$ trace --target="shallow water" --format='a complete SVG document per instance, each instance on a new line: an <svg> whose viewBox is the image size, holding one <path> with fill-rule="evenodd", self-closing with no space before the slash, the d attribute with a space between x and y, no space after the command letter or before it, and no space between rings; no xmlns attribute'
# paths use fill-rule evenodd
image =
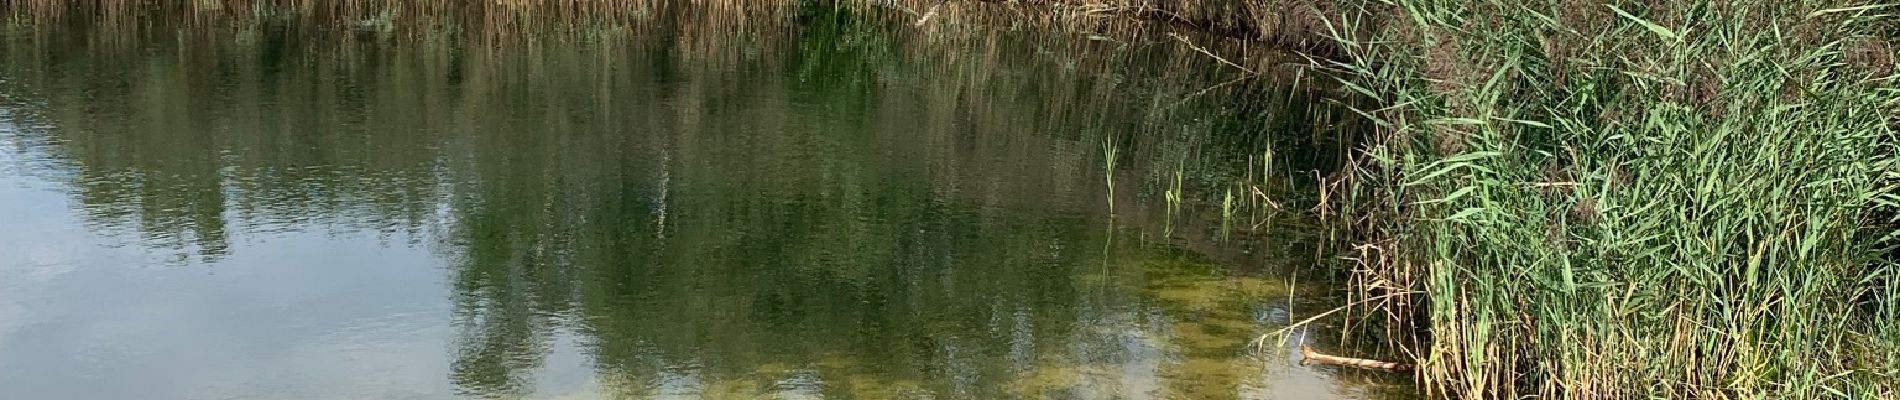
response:
<svg viewBox="0 0 1900 400"><path fill-rule="evenodd" d="M14 19L0 39L0 291L0 398L246 399L251 398L1044 398L1323 399L1376 398L1403 391L1392 378L1297 366L1292 343L1251 350L1252 339L1336 304L1323 292L1289 284L1317 255L1303 213L1249 206L1223 218L1224 194L1255 186L1289 210L1300 207L1299 183L1240 184L1324 171L1331 149L1316 122L1330 112L1282 77L1243 78L1165 36L939 26L918 30L904 21L824 7L735 23L712 11L659 10L612 27L542 36L481 31L481 26L398 32L367 23L341 28L288 18L185 25L164 17L122 27L69 15L56 22ZM1275 148L1281 161L1263 169L1251 158ZM1179 185L1184 200L1171 207L1165 192Z"/></svg>

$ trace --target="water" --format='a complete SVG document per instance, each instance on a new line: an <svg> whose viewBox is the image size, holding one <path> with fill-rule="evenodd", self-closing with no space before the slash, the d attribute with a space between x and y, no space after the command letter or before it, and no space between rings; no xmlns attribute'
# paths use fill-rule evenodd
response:
<svg viewBox="0 0 1900 400"><path fill-rule="evenodd" d="M0 398L281 399L358 398L1074 398L1293 399L1374 398L1396 392L1392 377L1297 366L1292 342L1250 350L1253 338L1337 305L1317 276L1289 283L1319 256L1295 177L1323 171L1334 153L1321 124L1331 112L1284 77L1245 77L1145 28L1087 33L953 24L916 29L899 17L807 6L736 21L715 10L656 9L617 24L545 34L478 24L391 27L353 19L335 25L288 17L225 21L162 16L127 24L125 15L16 18L0 37L0 304ZM1224 195L1257 186L1282 209L1243 199L1223 218ZM1184 201L1171 208L1165 194L1178 179ZM1271 147L1281 161L1263 168L1255 162ZM1323 345L1330 332L1294 338Z"/></svg>

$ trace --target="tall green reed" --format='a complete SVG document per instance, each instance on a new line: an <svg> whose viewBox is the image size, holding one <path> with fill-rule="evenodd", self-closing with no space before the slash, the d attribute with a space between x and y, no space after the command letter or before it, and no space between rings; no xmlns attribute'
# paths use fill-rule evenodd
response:
<svg viewBox="0 0 1900 400"><path fill-rule="evenodd" d="M1894 189L1900 175L1890 11L1881 6L1817 1L1776 4L1749 1L1632 3L1549 1L1518 3L1404 0L1360 5L1366 13L1387 12L1389 19L1338 19L1334 34L1350 57L1333 65L1348 75L1344 85L1373 104L1360 110L1380 127L1374 142L1359 157L1343 194L1340 220L1356 235L1354 288L1361 299L1380 299L1358 313L1388 322L1382 338L1402 344L1394 350L1421 362L1419 377L1430 395L1452 398L1894 398L1899 395L1900 319L1895 319Z"/></svg>

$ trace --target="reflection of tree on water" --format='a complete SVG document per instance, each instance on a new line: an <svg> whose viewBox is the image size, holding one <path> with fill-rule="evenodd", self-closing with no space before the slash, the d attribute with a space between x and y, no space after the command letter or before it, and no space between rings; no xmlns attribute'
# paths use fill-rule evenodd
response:
<svg viewBox="0 0 1900 400"><path fill-rule="evenodd" d="M649 5L637 20L597 26L595 32L529 40L534 35L497 39L454 24L392 36L361 36L290 16L170 25L184 19L152 15L124 25L122 13L93 22L69 12L61 24L22 23L0 48L0 66L8 76L0 88L19 95L0 104L51 128L20 133L37 137L33 151L65 164L74 191L97 227L133 232L150 244L201 248L207 256L223 253L231 234L323 225L348 230L415 233L433 221L449 174L471 167L469 154L501 150L468 147L461 134L493 125L496 113L542 121L520 133L583 128L637 142L699 120L686 114L716 111L651 102L650 94L676 88L712 98L762 97L745 117L782 119L811 111L787 96L821 97L881 114L832 113L830 118L864 123L870 138L842 138L832 145L884 147L872 156L929 162L936 190L986 190L1020 196L1082 181L1074 176L1100 173L1092 140L1112 132L1127 150L1150 154L1123 164L1134 184L1154 185L1185 155L1191 177L1214 185L1251 170L1234 165L1268 139L1287 154L1328 138L1267 134L1299 130L1324 109L1306 106L1307 97L1253 96L1267 101L1233 101L1239 93L1284 92L1284 84L1266 78L1237 81L1173 42L1137 45L1017 32L956 31L941 23L927 35L905 34L904 19L828 6L747 9L742 23L717 10ZM1037 179L999 179L995 169L1035 173ZM495 94L532 87L534 98L503 98ZM594 109L591 122L553 112ZM783 145L787 139L760 134L758 146ZM1079 187L1058 187L1060 193L1095 196Z"/></svg>
<svg viewBox="0 0 1900 400"><path fill-rule="evenodd" d="M465 344L458 377L464 385L485 393L512 392L538 352L536 329L569 318L593 340L595 361L615 379L661 377L688 368L698 380L752 378L762 368L847 363L830 372L854 375L885 368L887 379L929 377L957 369L975 378L1008 370L975 365L978 355L1005 352L981 329L997 311L1043 310L1035 329L1051 333L1042 345L1058 347L1080 297L1071 270L1092 253L1095 228L1074 217L1001 209L985 211L950 205L935 193L925 165L883 158L859 136L880 112L853 94L870 83L828 80L723 96L717 80L685 76L666 98L676 110L655 110L659 121L633 123L656 128L649 140L620 142L605 130L629 124L556 126L548 136L478 135L476 145L515 149L478 163L468 188L456 237L470 254L456 281L465 319L475 330ZM945 366L945 350L971 360ZM653 387L651 382L622 382L627 391ZM600 109L584 104L558 111L590 113ZM783 114L787 104L805 108L804 114ZM573 121L600 121L606 115L590 115ZM503 118L525 124L541 123L531 118ZM533 93L509 94L502 98L534 98ZM497 133L528 128L501 125Z"/></svg>
<svg viewBox="0 0 1900 400"><path fill-rule="evenodd" d="M166 40L99 40L85 32L1 35L0 66L6 73L0 89L16 94L0 104L19 113L12 117L47 126L20 132L32 152L66 170L59 177L83 206L84 217L95 230L128 233L147 246L177 249L212 261L229 251L231 234L326 226L334 229L413 233L431 220L435 202L435 126L447 126L442 110L429 108L420 100L448 94L395 76L420 66L349 62L320 58L304 63L305 52L335 48L284 33L284 26L257 26L240 31L240 41L213 40L228 32L181 30L182 36L148 25L149 35L165 34Z"/></svg>
<svg viewBox="0 0 1900 400"><path fill-rule="evenodd" d="M1180 254L1129 244L1106 255L1098 139L1113 132L1132 161L1117 166L1137 187L1134 204L1158 202L1152 181L1190 156L1193 175L1212 181L1239 174L1231 160L1254 142L1279 139L1261 133L1292 129L1306 108L1219 100L1234 93L1281 89L1264 79L1217 87L1229 77L1180 46L1124 46L1005 32L925 38L886 31L905 21L864 23L827 6L760 21L737 33L691 19L712 17L668 9L631 31L596 41L510 43L311 38L268 23L235 30L236 41L192 29L182 42L159 28L141 46L76 43L78 35L9 36L0 61L16 87L46 98L33 112L54 125L39 151L72 169L73 190L97 225L138 231L142 240L185 239L208 259L225 253L231 233L324 227L433 237L449 256L459 332L452 379L467 393L501 397L527 394L556 334L574 333L592 357L603 385L629 396L668 390L761 392L823 380L814 390L844 397L884 398L910 391L989 398L1029 393L1121 389L1233 394L1246 378L1237 347L1250 325L1261 287L1211 287L1171 271L1203 264ZM1106 371L1143 369L1147 378L1194 370L1193 382L1097 384ZM11 49L82 49L15 57ZM1192 97L1204 100L1165 109L1154 103Z"/></svg>
<svg viewBox="0 0 1900 400"><path fill-rule="evenodd" d="M670 236L657 235L648 186L612 184L548 188L561 194L549 203L547 192L513 191L514 196L489 195L465 220L471 254L456 281L468 334L456 369L463 388L487 395L519 391L552 327L564 324L588 337L602 381L628 395L669 389L714 392L721 390L765 391L764 385L805 373L828 383L818 389L853 398L906 389L994 398L1024 385L1069 388L1080 384L1024 381L1024 373L1131 362L1134 356L1111 330L1155 324L1163 337L1206 336L1176 345L1190 361L1228 367L1226 394L1248 369L1231 359L1256 326L1243 303L1265 294L1262 287L1215 290L1175 277L1176 271L1150 272L1150 263L1171 258L1137 249L1120 250L1112 270L1098 272L1102 233L1087 221L1026 211L977 210L932 197L921 182L883 176L875 169L839 165L830 183L818 178L762 187L720 181L746 168L680 171ZM1223 385L1204 374L1221 369L1198 365L1193 385ZM1142 306L1148 300L1180 305L1180 310ZM837 192L853 182L870 182L859 192ZM1150 280L1157 286L1130 287L1112 283ZM1115 275L1105 283L1096 273Z"/></svg>
<svg viewBox="0 0 1900 400"><path fill-rule="evenodd" d="M936 117L954 123L992 124L969 116L934 117L883 102L905 92L880 89L872 63L848 50L815 51L782 67L801 79L769 80L747 88L728 86L722 72L657 71L673 81L657 89L668 108L622 114L589 101L537 105L550 119L501 115L473 138L475 148L508 148L507 152L479 153L471 176L459 179L457 247L469 251L457 275L461 320L466 322L457 380L467 391L491 395L519 394L557 325L586 337L603 384L630 397L670 391L739 395L794 389L800 381L825 383L809 389L847 398L888 398L909 391L992 398L1024 390L1084 390L1080 375L1154 356L1113 331L1175 317L1160 309L1146 309L1141 282L1151 262L1181 262L1138 247L1117 248L1111 269L1103 269L1102 232L1090 173L1042 176L1043 171L1087 170L1086 152L1051 158L1024 149L1090 147L1036 134L1037 125L1010 126L1034 119L1035 110L997 110L985 116L996 120L985 133L1010 137L1015 146L918 146L966 142L954 128L884 129ZM1197 342L1190 356L1232 368L1223 381L1195 375L1197 383L1233 393L1245 370L1235 357L1256 324L1238 303L1196 306L1185 315L1196 320L1165 325L1220 339L1211 348ZM1036 167L998 171L941 171L946 156ZM488 98L546 98L536 89L503 85ZM1039 382L1034 371L1071 370L1071 383ZM616 132L626 126L646 128L637 141ZM1050 182L1037 192L1020 186L1023 182Z"/></svg>
<svg viewBox="0 0 1900 400"><path fill-rule="evenodd" d="M978 329L994 309L1070 310L1078 297L1067 274L1072 254L1055 254L1051 260L1021 260L1023 254L1047 253L1046 247L1076 234L1038 226L999 234L969 215L954 215L925 203L895 199L867 208L846 208L843 201L749 197L727 210L695 206L682 194L676 236L658 239L646 223L609 223L573 228L584 232L558 252L573 262L562 268L580 275L542 284L479 277L543 277L524 255L518 268L472 262L459 282L481 282L460 292L482 295L485 301L538 305L546 309L466 309L493 330L480 329L481 346L465 364L517 358L488 355L535 348L489 340L494 336L523 338L511 328L547 323L550 317L573 317L594 341L598 367L628 377L657 377L686 365L704 378L743 379L770 365L809 365L851 360L850 368L883 367L903 376L928 376L948 367L931 362L947 344L974 354L995 352ZM613 217L646 215L644 207L602 203L583 212L607 221L645 222ZM1049 314L1038 329L1058 330L1066 323ZM483 374L474 387L508 383ZM516 245L517 254L534 254L537 247ZM561 309L570 302L577 308L571 316ZM879 214L880 221L835 223L865 219ZM571 293L546 293L556 286ZM523 365L494 363L503 368Z"/></svg>

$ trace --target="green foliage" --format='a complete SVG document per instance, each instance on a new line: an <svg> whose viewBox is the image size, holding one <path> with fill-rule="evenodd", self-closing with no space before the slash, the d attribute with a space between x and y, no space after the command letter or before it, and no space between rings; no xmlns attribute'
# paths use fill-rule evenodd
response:
<svg viewBox="0 0 1900 400"><path fill-rule="evenodd" d="M1747 1L1634 3L1406 1L1363 4L1364 10L1389 13L1377 23L1345 19L1333 27L1351 56L1334 66L1350 75L1345 85L1377 105L1360 110L1380 126L1375 142L1358 161L1342 221L1354 222L1358 240L1387 257L1359 257L1360 297L1422 289L1422 298L1393 296L1365 314L1382 316L1404 338L1407 325L1424 329L1407 347L1422 363L1420 377L1431 395L1462 398L1893 398L1900 395L1900 323L1893 246L1897 143L1895 89L1888 8L1814 1L1791 4Z"/></svg>

